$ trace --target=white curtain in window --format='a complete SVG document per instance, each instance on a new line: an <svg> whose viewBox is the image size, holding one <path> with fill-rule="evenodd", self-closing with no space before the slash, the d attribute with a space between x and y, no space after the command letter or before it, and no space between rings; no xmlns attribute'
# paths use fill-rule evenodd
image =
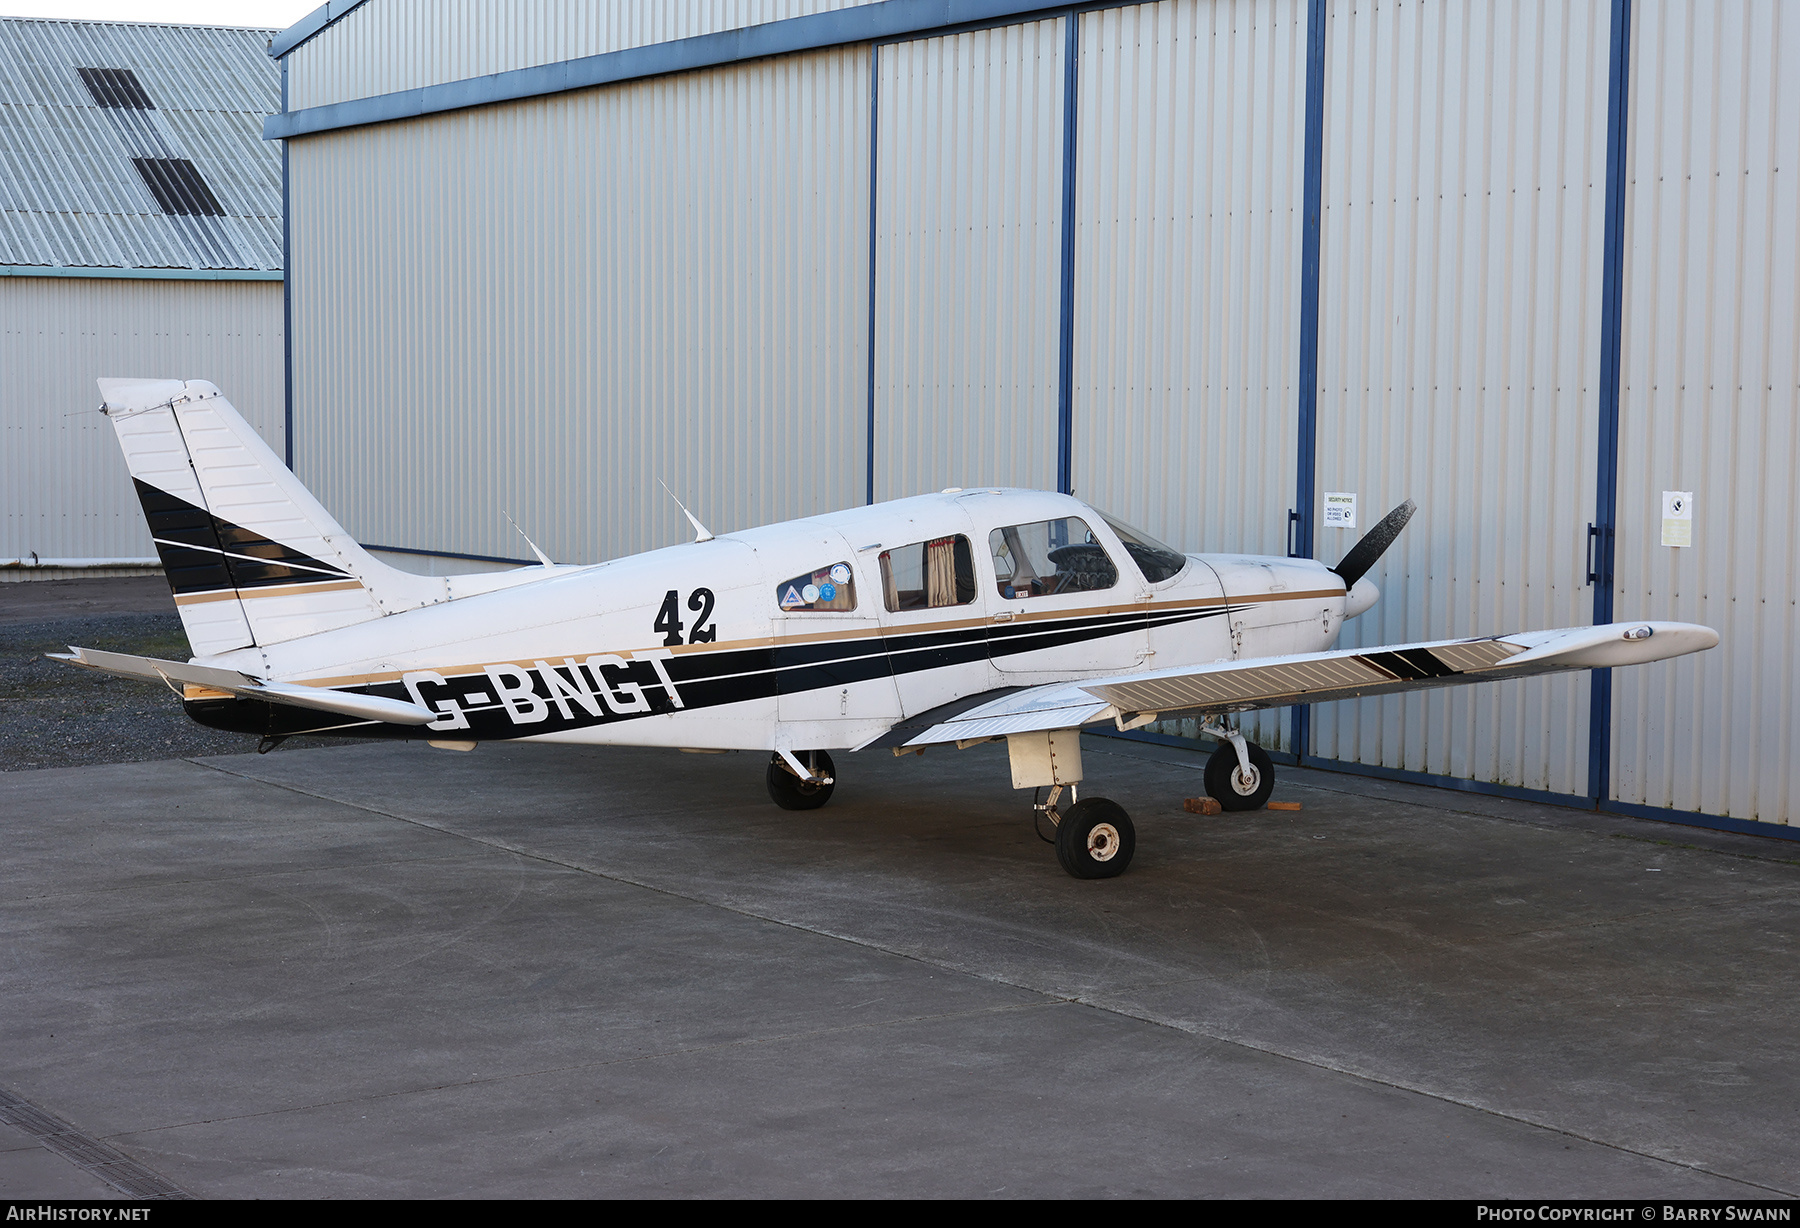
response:
<svg viewBox="0 0 1800 1228"><path fill-rule="evenodd" d="M931 607L947 606L957 604L954 549L955 537L934 540L927 544L927 600Z"/></svg>

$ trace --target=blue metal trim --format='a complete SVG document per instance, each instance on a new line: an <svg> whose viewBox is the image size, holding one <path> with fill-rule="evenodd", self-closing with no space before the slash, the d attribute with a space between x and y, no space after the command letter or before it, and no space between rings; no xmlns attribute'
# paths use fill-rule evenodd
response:
<svg viewBox="0 0 1800 1228"><path fill-rule="evenodd" d="M1340 760L1309 757L1302 763L1305 767L1342 773L1418 784L1458 791L1586 810L1594 810L1593 799L1580 795L1533 789Z"/></svg>
<svg viewBox="0 0 1800 1228"><path fill-rule="evenodd" d="M1296 503L1290 522L1290 557L1312 558L1314 553L1313 505L1316 476L1319 299L1322 208L1322 173L1327 12L1327 0L1309 0L1305 89L1303 217L1298 370ZM1304 763L1310 746L1310 705L1295 705L1290 714L1291 743L1294 754Z"/></svg>
<svg viewBox="0 0 1800 1228"><path fill-rule="evenodd" d="M0 277L113 279L140 280L257 281L279 281L284 278L281 270L209 269L181 269L0 265Z"/></svg>
<svg viewBox="0 0 1800 1228"><path fill-rule="evenodd" d="M493 556L442 550L399 547L364 543L360 543L365 551L393 553L529 566L540 566L539 560L533 559L528 560L503 556Z"/></svg>
<svg viewBox="0 0 1800 1228"><path fill-rule="evenodd" d="M867 379L866 503L875 503L877 291L878 241L879 100L879 44L870 47L871 84L870 89L869 204Z"/></svg>
<svg viewBox="0 0 1800 1228"><path fill-rule="evenodd" d="M875 3L430 86L288 112L265 118L264 139L281 139L420 116L723 65L765 57L944 31L948 28L1015 18L1027 20L1069 12L1069 6L1047 6L1040 0L881 0Z"/></svg>
<svg viewBox="0 0 1800 1228"><path fill-rule="evenodd" d="M1066 16L1063 127L1063 152L1061 222L1061 257L1059 307L1057 490L1065 494L1072 493L1072 445L1073 343L1075 303L1075 232L1079 41L1080 13L1072 12Z"/></svg>
<svg viewBox="0 0 1800 1228"><path fill-rule="evenodd" d="M331 0L308 14L272 39L267 52L271 57L279 59L361 6L367 0Z"/></svg>
<svg viewBox="0 0 1800 1228"><path fill-rule="evenodd" d="M1613 621L1614 599L1613 571L1618 471L1620 354L1622 339L1622 285L1625 257L1623 238L1627 186L1626 171L1631 0L1612 0L1601 317L1601 360L1599 376L1599 435L1594 560L1594 623L1603 624ZM1612 713L1611 670L1594 670L1592 676L1589 720L1588 787L1591 798L1604 801L1610 792L1610 760Z"/></svg>
<svg viewBox="0 0 1800 1228"><path fill-rule="evenodd" d="M1602 802L1598 809L1603 812L1621 814L1637 818L1800 842L1800 829L1788 826L1716 815L1607 800Z"/></svg>
<svg viewBox="0 0 1800 1228"><path fill-rule="evenodd" d="M292 473L295 462L294 434L295 430L292 310L291 286L284 274L283 300L284 456L284 463ZM289 145L283 141L281 162L282 182L282 261L284 273L291 267L291 246ZM283 114L288 110L288 64L284 58L281 62L281 102Z"/></svg>

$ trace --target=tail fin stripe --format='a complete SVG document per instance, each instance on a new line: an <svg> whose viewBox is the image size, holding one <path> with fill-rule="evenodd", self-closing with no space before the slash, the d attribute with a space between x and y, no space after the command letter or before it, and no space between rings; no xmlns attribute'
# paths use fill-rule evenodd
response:
<svg viewBox="0 0 1800 1228"><path fill-rule="evenodd" d="M322 566L312 566L287 559L275 561L207 546L191 545L154 539L160 545L181 546L186 549L215 552L223 557L241 586L272 583L304 583L309 577L289 577L272 574L288 569L311 572L333 580L349 580L354 578L344 571ZM250 564L271 573L260 578L246 579L239 574L243 569L237 566L238 562Z"/></svg>
<svg viewBox="0 0 1800 1228"><path fill-rule="evenodd" d="M177 595L281 585L339 582L356 579L349 573L227 521L139 479L135 483L172 588ZM240 550L226 550L226 541Z"/></svg>

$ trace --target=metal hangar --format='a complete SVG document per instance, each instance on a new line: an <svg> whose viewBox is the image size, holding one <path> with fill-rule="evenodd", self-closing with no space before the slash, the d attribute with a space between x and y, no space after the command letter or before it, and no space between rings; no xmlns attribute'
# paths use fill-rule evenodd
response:
<svg viewBox="0 0 1800 1228"><path fill-rule="evenodd" d="M284 102L264 131L282 150L287 211L290 456L297 471L362 539L446 568L519 556L505 511L560 560L591 561L676 541L683 525L659 478L718 530L945 487L1002 484L1071 490L1185 549L1338 556L1384 510L1412 496L1422 513L1384 564L1387 599L1344 642L1389 643L1642 616L1708 623L1724 635L1718 650L1654 669L1294 709L1256 728L1265 745L1322 766L1779 835L1795 815L1800 281L1800 25L1778 0L1176 0L1048 6L1028 0L759 0L674 6L649 0L335 0L274 40Z"/></svg>

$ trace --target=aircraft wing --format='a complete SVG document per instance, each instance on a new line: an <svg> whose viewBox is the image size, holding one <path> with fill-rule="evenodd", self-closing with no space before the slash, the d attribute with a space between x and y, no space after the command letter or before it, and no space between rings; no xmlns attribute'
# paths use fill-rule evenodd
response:
<svg viewBox="0 0 1800 1228"><path fill-rule="evenodd" d="M1646 622L1569 628L1487 637L1219 662L1017 689L938 717L933 723L905 722L867 745L904 747L985 740L1010 734L1072 728L1109 719L1123 729L1170 717L1213 715L1583 669L1619 667L1669 658L1714 647L1720 637L1711 627L1671 622Z"/></svg>
<svg viewBox="0 0 1800 1228"><path fill-rule="evenodd" d="M48 654L52 659L121 676L200 688L266 702L334 713L364 720L422 726L440 715L418 704L345 691L265 680L227 669L72 647L69 654Z"/></svg>

